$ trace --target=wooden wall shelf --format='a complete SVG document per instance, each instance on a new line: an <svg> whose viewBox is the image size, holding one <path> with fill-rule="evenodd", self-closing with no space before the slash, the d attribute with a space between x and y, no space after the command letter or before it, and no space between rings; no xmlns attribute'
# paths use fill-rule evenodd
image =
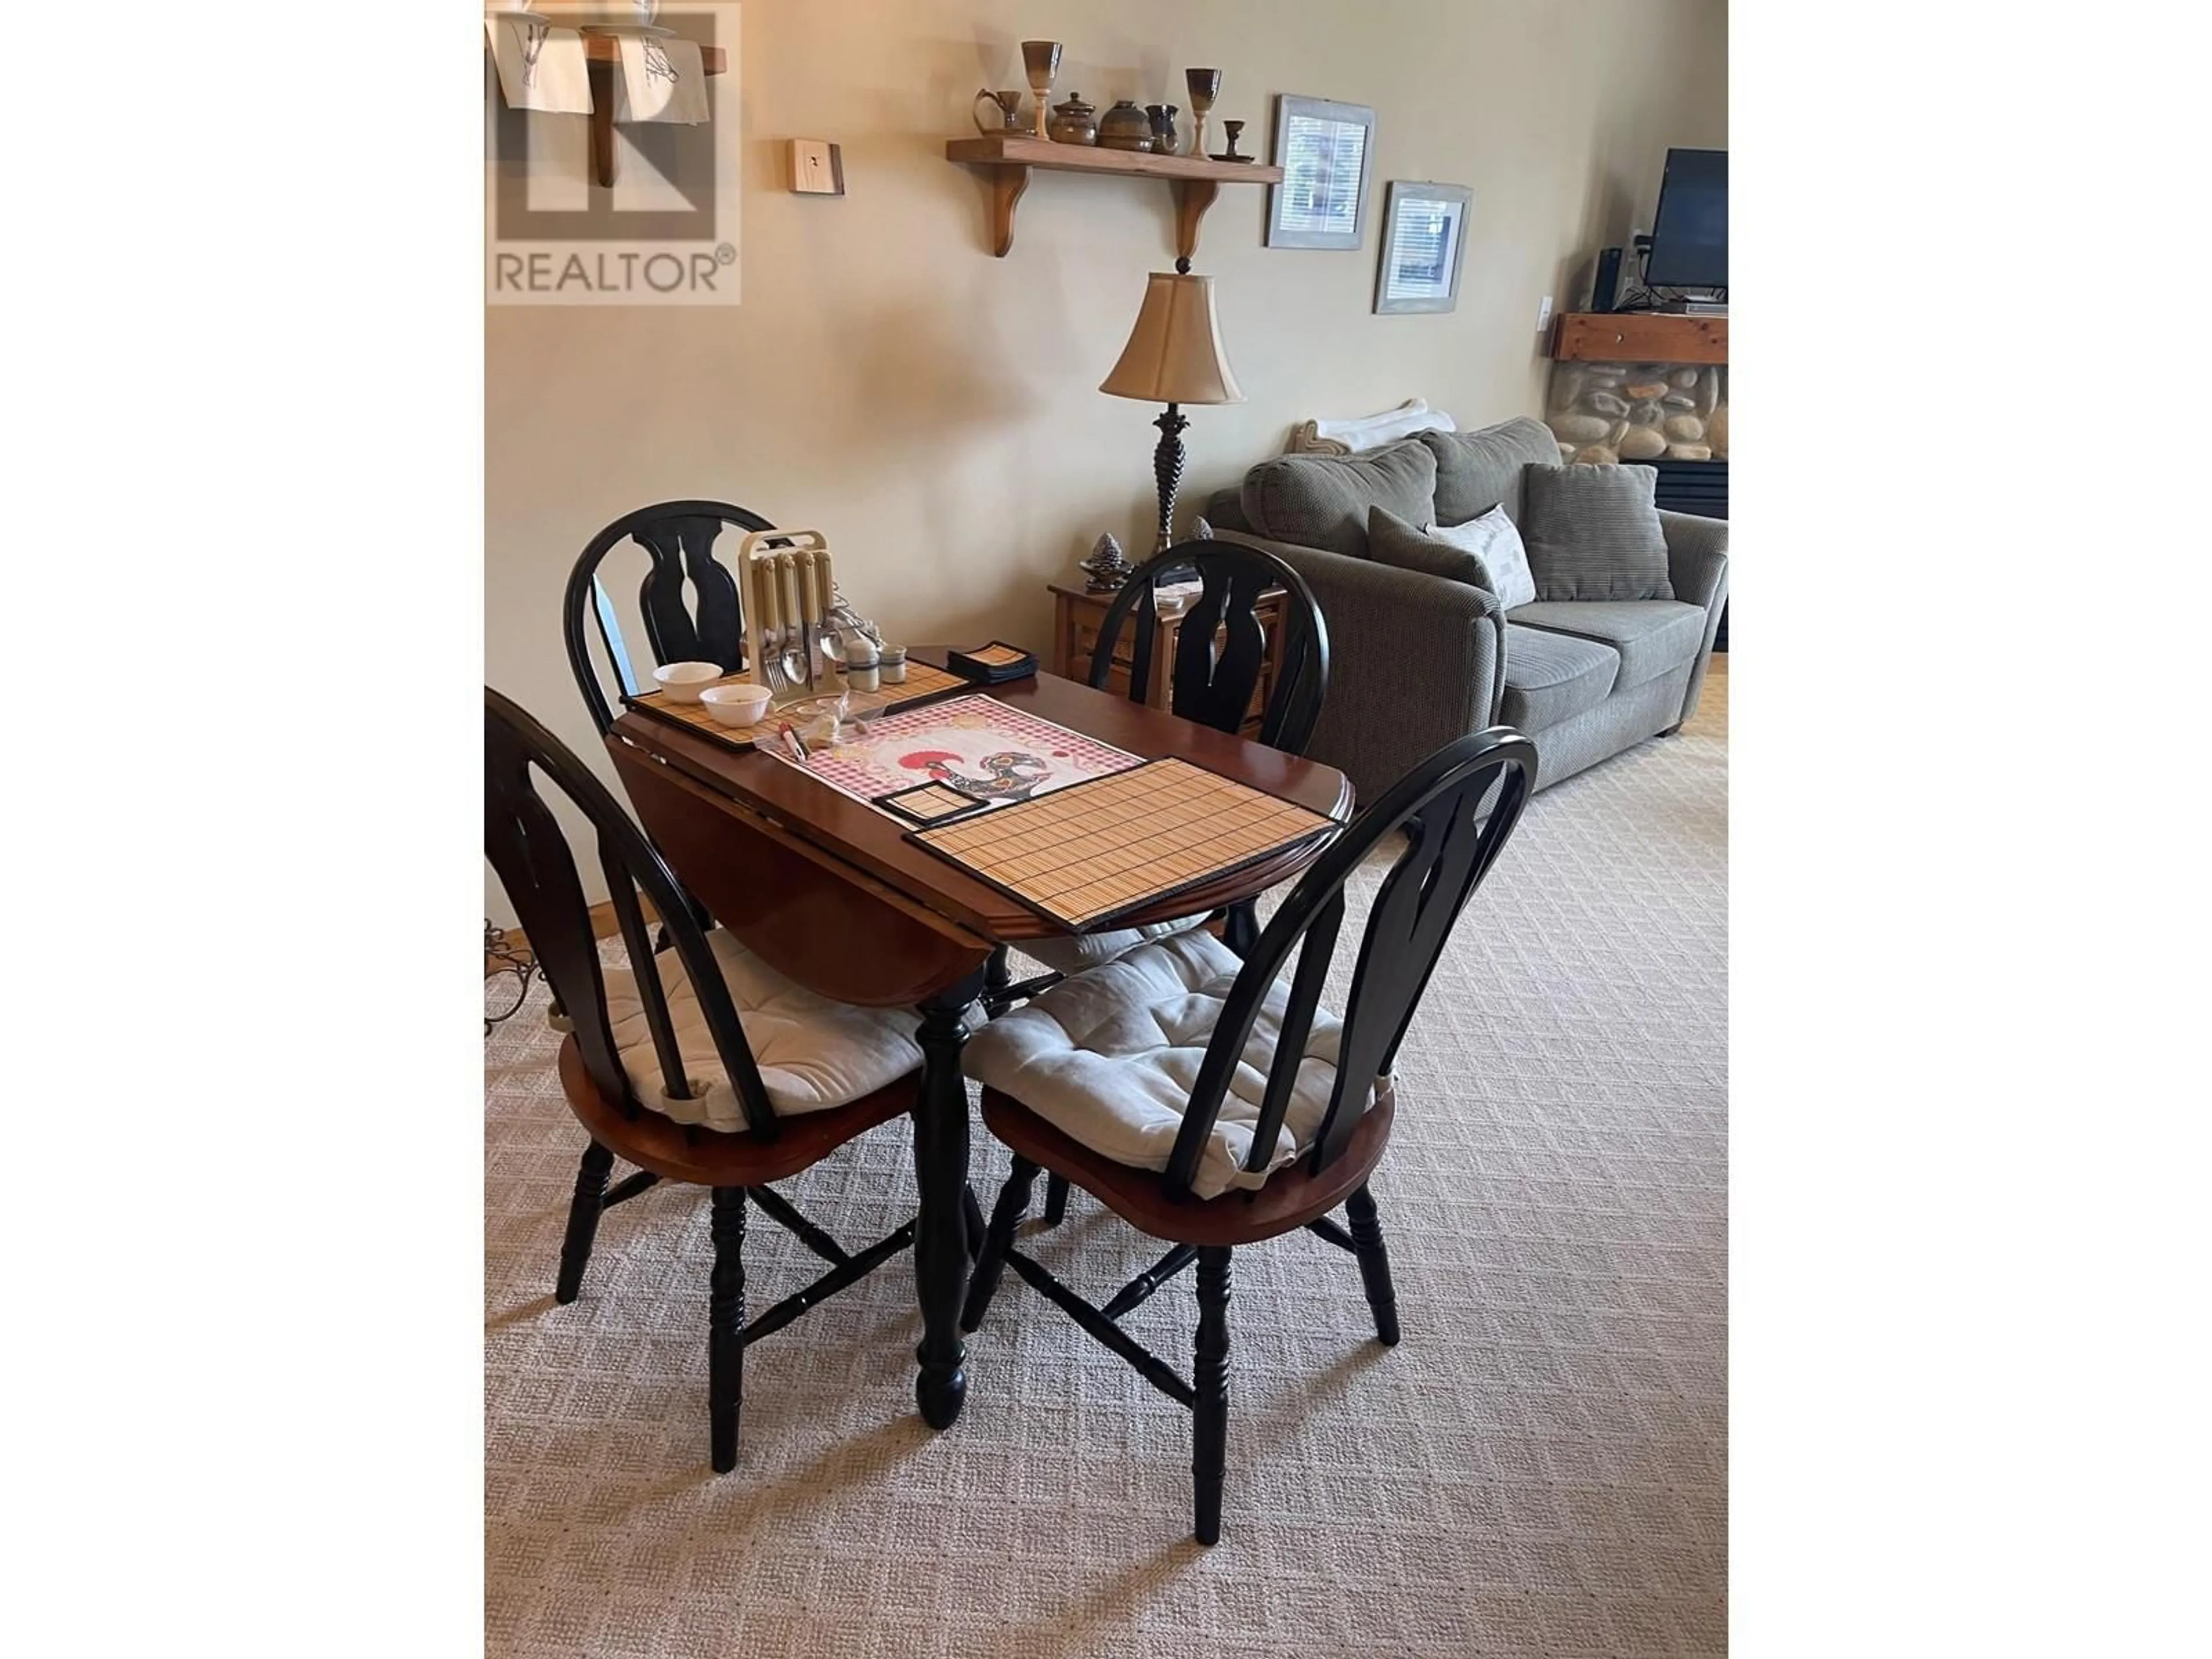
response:
<svg viewBox="0 0 2212 1659"><path fill-rule="evenodd" d="M1176 205L1176 246L1180 261L1194 259L1200 222L1223 183L1273 184L1282 181L1282 169L1261 163L1222 163L1205 157L1170 155L1052 142L1029 135L994 135L947 141L947 160L987 170L994 253L1003 258L1012 248L1015 206L1026 189L1032 168L1087 174L1158 179L1170 183Z"/></svg>
<svg viewBox="0 0 2212 1659"><path fill-rule="evenodd" d="M1728 362L1728 319L1724 317L1642 312L1600 313L1564 313L1558 319L1551 356L1557 359L1577 361L1724 363Z"/></svg>

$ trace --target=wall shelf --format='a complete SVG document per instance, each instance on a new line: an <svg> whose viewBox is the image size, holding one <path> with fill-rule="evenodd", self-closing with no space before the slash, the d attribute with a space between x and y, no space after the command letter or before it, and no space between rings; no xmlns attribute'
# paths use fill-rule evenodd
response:
<svg viewBox="0 0 2212 1659"><path fill-rule="evenodd" d="M1218 162L1205 157L1162 155L1053 142L1026 134L996 135L949 140L945 148L947 160L985 170L995 255L1004 258L1012 246L1014 208L1027 187L1032 168L1083 174L1158 179L1170 183L1176 204L1176 246L1180 261L1194 259L1200 222L1223 183L1273 184L1282 181L1282 169L1261 163Z"/></svg>
<svg viewBox="0 0 2212 1659"><path fill-rule="evenodd" d="M1554 359L1572 361L1724 363L1728 362L1728 318L1668 313L1635 312L1632 313L1565 313L1558 319L1551 355Z"/></svg>

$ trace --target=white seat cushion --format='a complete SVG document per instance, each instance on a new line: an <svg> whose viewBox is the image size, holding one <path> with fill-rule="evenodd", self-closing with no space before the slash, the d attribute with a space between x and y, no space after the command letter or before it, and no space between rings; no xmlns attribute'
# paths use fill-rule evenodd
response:
<svg viewBox="0 0 2212 1659"><path fill-rule="evenodd" d="M1138 1169L1166 1170L1206 1049L1242 961L1203 929L1191 929L1139 945L1115 960L1067 980L1024 1007L1000 1016L969 1040L963 1056L968 1073L1101 1154ZM1288 985L1278 980L1255 1022L1191 1185L1200 1199L1263 1185L1267 1174L1244 1170L1288 1000ZM1280 1169L1312 1145L1334 1085L1340 1021L1323 1008L1316 1011L1285 1121L1266 1170Z"/></svg>
<svg viewBox="0 0 2212 1659"><path fill-rule="evenodd" d="M1194 916L1127 929L1022 941L1016 948L1054 971L1072 975L1114 960L1136 946L1200 925L1206 917Z"/></svg>
<svg viewBox="0 0 2212 1659"><path fill-rule="evenodd" d="M779 1115L798 1115L843 1105L884 1086L921 1066L923 1057L914 1036L919 1017L908 1008L861 1008L827 1000L788 979L744 947L727 929L717 928L708 936L754 1055L772 1109ZM621 1061L639 1103L678 1121L741 1133L750 1127L712 1040L703 1011L676 953L671 950L654 959L693 1098L668 1097L635 976L628 969L605 969L608 1011Z"/></svg>

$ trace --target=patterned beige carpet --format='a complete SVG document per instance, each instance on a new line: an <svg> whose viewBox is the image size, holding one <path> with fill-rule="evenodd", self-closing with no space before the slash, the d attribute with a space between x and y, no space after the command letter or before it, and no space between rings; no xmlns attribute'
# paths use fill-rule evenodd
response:
<svg viewBox="0 0 2212 1659"><path fill-rule="evenodd" d="M850 1656L1671 1654L1725 1649L1726 744L1699 722L1539 795L1495 875L1464 917L1401 1056L1399 1129L1375 1182L1395 1266L1406 1340L1378 1346L1352 1259L1304 1233L1237 1255L1230 1462L1224 1538L1210 1552L1189 1542L1189 1419L1010 1274L971 1350L966 1413L939 1437L911 1409L912 1279L905 1256L749 1352L739 1469L713 1478L705 1444L707 1203L697 1189L659 1188L608 1213L582 1300L556 1309L549 1294L581 1134L561 1101L537 1004L487 1042L487 1623L492 1655ZM912 1212L904 1124L890 1125L784 1189L849 1245L878 1237ZM1079 1192L1066 1225L1029 1247L1097 1299L1157 1254ZM812 1275L812 1259L757 1213L748 1236L748 1304L757 1310ZM1194 1306L1188 1273L1127 1323L1188 1374ZM1006 1160L978 1131L974 1181L988 1208Z"/></svg>

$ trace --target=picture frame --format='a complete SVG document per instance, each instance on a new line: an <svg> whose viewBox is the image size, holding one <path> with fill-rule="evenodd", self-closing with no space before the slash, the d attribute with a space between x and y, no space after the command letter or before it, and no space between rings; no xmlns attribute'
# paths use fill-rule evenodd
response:
<svg viewBox="0 0 2212 1659"><path fill-rule="evenodd" d="M1472 212L1472 188L1462 185L1417 180L1393 180L1389 182L1373 310L1376 314L1436 313L1455 310L1464 260L1466 235Z"/></svg>
<svg viewBox="0 0 2212 1659"><path fill-rule="evenodd" d="M1282 182L1270 185L1266 246L1356 252L1363 244L1365 204L1372 165L1375 112L1371 107L1290 94L1277 96L1273 161L1285 173Z"/></svg>

